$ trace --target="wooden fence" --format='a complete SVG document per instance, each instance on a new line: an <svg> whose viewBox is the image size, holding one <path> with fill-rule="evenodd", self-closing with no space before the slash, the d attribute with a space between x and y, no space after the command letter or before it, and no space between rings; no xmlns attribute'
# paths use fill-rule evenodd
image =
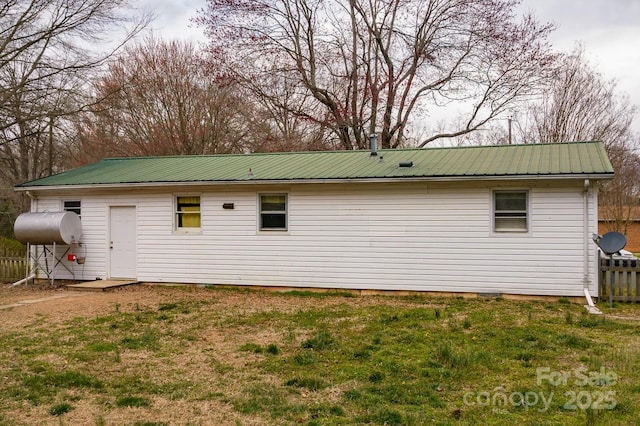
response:
<svg viewBox="0 0 640 426"><path fill-rule="evenodd" d="M635 302L640 302L640 260L618 259L613 259L613 268L610 267L610 259L603 257L600 261L599 290L599 295L604 301L609 301L609 290L611 277L613 277L612 301Z"/></svg>
<svg viewBox="0 0 640 426"><path fill-rule="evenodd" d="M27 263L26 257L22 257L0 257L0 282L14 282L19 280L25 278Z"/></svg>

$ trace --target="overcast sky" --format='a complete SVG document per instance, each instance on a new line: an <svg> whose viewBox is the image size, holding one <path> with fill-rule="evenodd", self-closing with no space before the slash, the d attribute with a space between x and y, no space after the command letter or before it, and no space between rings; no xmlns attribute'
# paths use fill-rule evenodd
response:
<svg viewBox="0 0 640 426"><path fill-rule="evenodd" d="M551 37L552 42L560 51L571 52L578 43L582 44L592 67L602 74L606 80L616 79L619 93L629 95L632 103L640 107L640 0L523 0L522 10L531 11L542 21L555 23L557 27ZM636 115L634 129L640 133L640 115Z"/></svg>
<svg viewBox="0 0 640 426"><path fill-rule="evenodd" d="M550 39L559 51L571 52L578 43L582 44L592 66L607 80L616 79L618 86L618 93L629 95L633 104L640 106L640 0L523 0L519 10L533 12L540 20L556 24L557 28ZM188 21L200 9L206 6L205 0L142 0L142 4L156 14L156 19L152 25L154 33L166 39L177 39L190 40L195 42L204 40L203 33ZM640 115L635 118L634 129L640 133Z"/></svg>

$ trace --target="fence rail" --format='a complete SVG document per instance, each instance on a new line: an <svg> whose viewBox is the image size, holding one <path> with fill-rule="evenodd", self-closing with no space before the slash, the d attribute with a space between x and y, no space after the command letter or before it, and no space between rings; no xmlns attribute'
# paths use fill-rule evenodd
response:
<svg viewBox="0 0 640 426"><path fill-rule="evenodd" d="M640 302L640 260L613 259L613 268L610 267L610 260L606 258L602 258L600 262L599 291L599 296L605 300L609 300L609 293L611 279L613 279L612 298L613 301L631 302Z"/></svg>
<svg viewBox="0 0 640 426"><path fill-rule="evenodd" d="M0 281L5 282L14 282L26 277L25 276L27 265L27 261L25 257L0 257Z"/></svg>

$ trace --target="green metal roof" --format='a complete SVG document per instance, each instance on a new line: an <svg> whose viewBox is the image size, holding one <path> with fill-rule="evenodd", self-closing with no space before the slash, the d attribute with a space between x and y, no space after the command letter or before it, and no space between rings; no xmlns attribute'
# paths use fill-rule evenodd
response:
<svg viewBox="0 0 640 426"><path fill-rule="evenodd" d="M369 151L343 151L191 156L113 158L19 185L15 189L29 189L94 185L114 186L140 184L233 183L246 182L266 183L286 181L301 182L309 181L433 179L447 180L485 178L530 177L577 177L608 178L613 176L613 169L601 142L574 142L566 143L414 149L380 150L377 156L371 156ZM401 162L413 162L412 167L400 167Z"/></svg>

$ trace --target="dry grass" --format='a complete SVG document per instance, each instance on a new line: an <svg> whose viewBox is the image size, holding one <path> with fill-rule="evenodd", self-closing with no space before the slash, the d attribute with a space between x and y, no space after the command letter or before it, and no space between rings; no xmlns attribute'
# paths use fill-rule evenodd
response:
<svg viewBox="0 0 640 426"><path fill-rule="evenodd" d="M0 425L47 424L83 425L336 424L475 424L479 422L494 424L532 423L557 424L587 424L594 419L612 424L627 424L637 417L640 389L636 373L639 367L640 327L638 308L634 305L619 305L613 312L622 319L586 317L581 306L560 302L521 302L452 298L325 295L302 292L282 294L246 290L148 286L139 285L102 293L72 293L67 290L0 286L0 306L26 300L41 301L0 310L0 343L5 350L0 356ZM509 389L549 390L535 384L537 366L570 371L582 365L592 372L603 366L622 377L615 388L618 405L613 411L565 410L557 400L548 412L510 407L504 412L463 404L463 393L505 387ZM575 390L571 387L554 389L558 392Z"/></svg>

